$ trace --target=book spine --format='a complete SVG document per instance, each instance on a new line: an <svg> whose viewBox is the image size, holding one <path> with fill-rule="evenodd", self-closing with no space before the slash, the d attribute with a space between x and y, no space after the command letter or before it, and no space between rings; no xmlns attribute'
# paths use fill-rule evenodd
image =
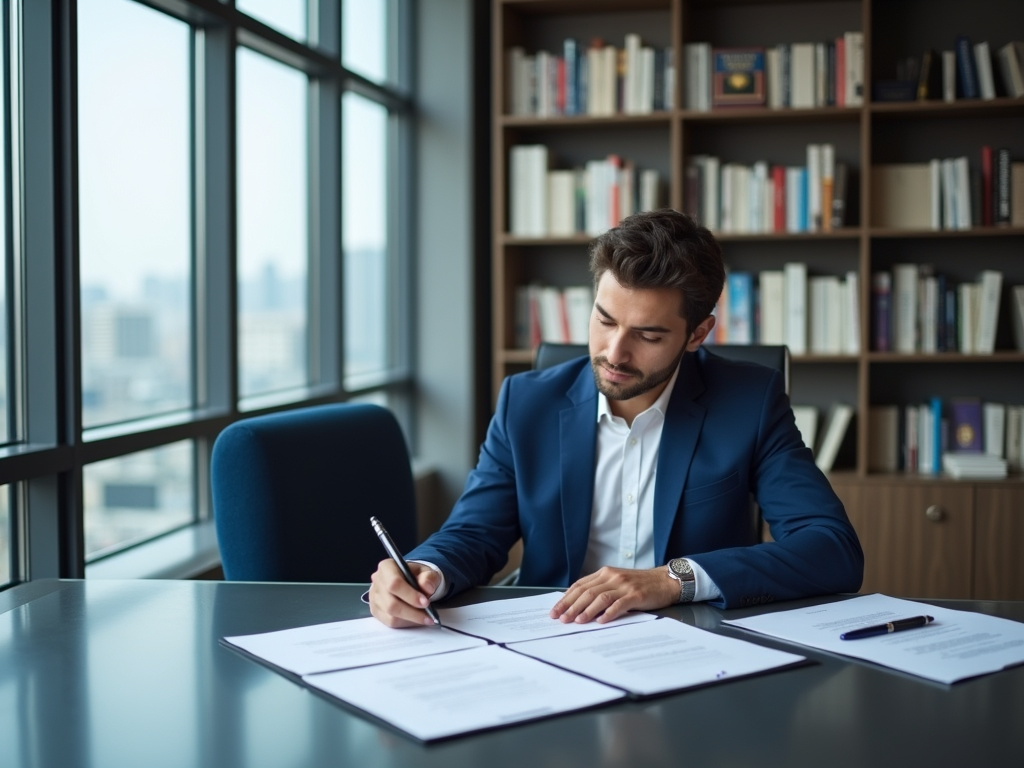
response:
<svg viewBox="0 0 1024 768"><path fill-rule="evenodd" d="M891 325L892 308L891 285L892 278L890 272L878 272L873 275L872 292L873 342L874 350L882 352L888 352L892 350L891 341L892 336Z"/></svg>
<svg viewBox="0 0 1024 768"><path fill-rule="evenodd" d="M969 37L962 35L957 37L955 51L958 76L961 97L965 99L978 99L980 94L974 53Z"/></svg>
<svg viewBox="0 0 1024 768"><path fill-rule="evenodd" d="M993 223L997 226L1007 226L1011 224L1012 201L1012 190L1011 186L1012 170L1010 152L1009 148L1000 148L996 153L995 178L995 194Z"/></svg>

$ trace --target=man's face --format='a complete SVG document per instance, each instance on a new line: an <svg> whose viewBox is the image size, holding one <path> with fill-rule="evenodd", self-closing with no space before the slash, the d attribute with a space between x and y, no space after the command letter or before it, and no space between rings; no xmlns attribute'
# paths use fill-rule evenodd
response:
<svg viewBox="0 0 1024 768"><path fill-rule="evenodd" d="M642 411L655 401L674 372L685 352L696 350L714 323L713 317L701 323L693 334L688 334L685 319L680 316L680 291L671 288L631 289L623 287L610 272L604 272L599 281L589 327L589 349L595 381L599 390L612 401L629 401L639 397Z"/></svg>

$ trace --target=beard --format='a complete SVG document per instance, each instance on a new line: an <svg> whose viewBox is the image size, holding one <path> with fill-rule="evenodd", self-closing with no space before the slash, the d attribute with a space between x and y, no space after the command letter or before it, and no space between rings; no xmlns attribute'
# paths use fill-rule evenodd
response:
<svg viewBox="0 0 1024 768"><path fill-rule="evenodd" d="M591 357L591 365L597 389L609 399L614 400L627 400L640 396L669 380L677 368L686 350L684 346L671 364L664 368L647 373L628 366L616 366L609 363L606 357ZM600 376L602 368L621 374L625 374L633 377L634 381L620 384L606 381Z"/></svg>

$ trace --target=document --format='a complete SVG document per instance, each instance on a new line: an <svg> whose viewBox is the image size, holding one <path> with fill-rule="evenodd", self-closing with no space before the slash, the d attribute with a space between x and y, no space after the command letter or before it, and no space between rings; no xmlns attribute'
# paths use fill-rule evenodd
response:
<svg viewBox="0 0 1024 768"><path fill-rule="evenodd" d="M962 611L876 594L871 594L819 605L739 619L723 620L725 624L764 634L787 641L865 660L942 683L950 684L963 679L995 672L1024 662L1024 623L967 611ZM922 627L855 640L842 640L839 635L846 631L921 615L929 615L935 620Z"/></svg>
<svg viewBox="0 0 1024 768"><path fill-rule="evenodd" d="M459 633L443 627L428 627L406 630L390 628L371 617L329 623L246 636L225 637L225 641L275 666L300 676L320 672L370 665L486 645L486 640Z"/></svg>
<svg viewBox="0 0 1024 768"><path fill-rule="evenodd" d="M756 645L740 640L715 634L671 619L663 618L654 621L617 626L600 631L509 644L508 648L623 689L638 697L723 681L800 663L805 657Z"/></svg>
<svg viewBox="0 0 1024 768"><path fill-rule="evenodd" d="M606 624L591 622L586 624L564 623L549 616L549 611L564 592L551 592L528 597L491 601L454 608L446 608L439 611L444 626L498 643L507 643L552 636L565 635L598 630L657 619L656 615L642 612L630 613Z"/></svg>
<svg viewBox="0 0 1024 768"><path fill-rule="evenodd" d="M623 691L551 666L495 645L455 653L412 659L387 664L303 677L304 682L375 716L424 741L428 741L545 717L593 706L623 698Z"/></svg>

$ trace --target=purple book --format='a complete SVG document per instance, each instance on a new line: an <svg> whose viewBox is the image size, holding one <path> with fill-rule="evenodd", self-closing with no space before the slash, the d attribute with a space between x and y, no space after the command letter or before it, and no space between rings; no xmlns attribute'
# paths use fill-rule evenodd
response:
<svg viewBox="0 0 1024 768"><path fill-rule="evenodd" d="M950 401L949 408L950 440L950 450L954 452L967 453L983 453L982 414L982 406L980 400L974 399L955 399Z"/></svg>
<svg viewBox="0 0 1024 768"><path fill-rule="evenodd" d="M873 338L875 351L886 352L891 351L891 284L892 278L890 272L878 272L873 275L872 296L873 326L874 333Z"/></svg>

